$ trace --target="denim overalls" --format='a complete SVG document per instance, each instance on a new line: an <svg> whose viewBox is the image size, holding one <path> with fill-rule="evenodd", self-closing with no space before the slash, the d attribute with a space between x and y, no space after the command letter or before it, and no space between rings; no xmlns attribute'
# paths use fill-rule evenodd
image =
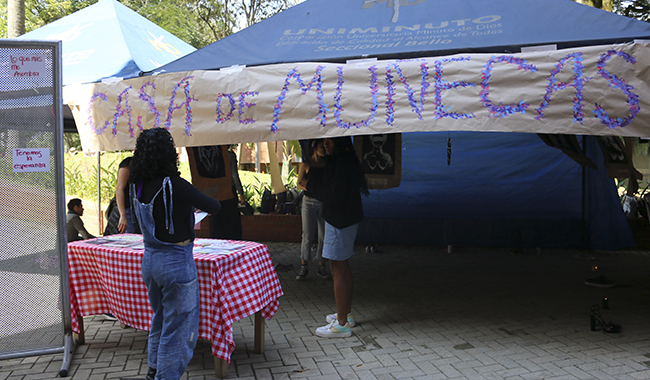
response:
<svg viewBox="0 0 650 380"><path fill-rule="evenodd" d="M173 204L171 180L166 176L161 187L148 205L139 201L140 192L136 193L132 184L133 210L138 219L142 231L145 249L142 265L142 276L148 290L148 296L154 313L148 340L148 366L157 370L155 380L179 380L193 356L198 336L199 314L199 289L196 265L193 258L193 242L185 245L163 242L155 238L155 224L153 216L153 201L162 193L165 209L166 227L171 235L174 229L172 217ZM168 204L167 191L170 199Z"/></svg>

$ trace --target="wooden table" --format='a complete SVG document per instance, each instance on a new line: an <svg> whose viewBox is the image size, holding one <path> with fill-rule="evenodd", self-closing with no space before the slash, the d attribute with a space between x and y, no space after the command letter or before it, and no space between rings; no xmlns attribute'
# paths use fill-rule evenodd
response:
<svg viewBox="0 0 650 380"><path fill-rule="evenodd" d="M283 293L266 246L255 242L205 239L195 239L194 257L197 267L200 291L200 311L199 338L210 340L215 361L215 370L217 377L225 378L231 354L235 347L232 332L232 323L255 313L255 353L262 353L264 348L264 318L270 320L278 309L278 299ZM124 234L68 243L68 250L70 291L73 330L78 336L79 343L84 344L83 316L111 313L123 324L149 332L153 313L147 295L147 290L141 275L141 264L144 253L144 248L141 235Z"/></svg>

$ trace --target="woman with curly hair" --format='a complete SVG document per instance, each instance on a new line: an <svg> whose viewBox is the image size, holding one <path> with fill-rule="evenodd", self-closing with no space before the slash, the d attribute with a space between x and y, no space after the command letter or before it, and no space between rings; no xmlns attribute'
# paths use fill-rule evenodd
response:
<svg viewBox="0 0 650 380"><path fill-rule="evenodd" d="M148 291L148 296L154 313L148 340L148 372L146 380L179 380L193 356L198 336L199 316L199 288L196 266L193 258L194 224L194 207L212 214L219 212L221 207L218 201L204 194L181 177L178 168L178 157L171 134L165 128L154 128L143 131L137 139L135 152L129 167L130 173L129 177L134 211L142 231L145 251L142 263L142 276Z"/></svg>
<svg viewBox="0 0 650 380"><path fill-rule="evenodd" d="M359 224L364 218L361 195L368 195L368 189L364 173L356 154L350 137L324 138L323 144L328 158L323 175L317 178L305 179L300 185L314 195L323 204L322 215L326 222L325 227L324 247L322 256L329 260L334 284L334 291L337 313L326 316L327 325L316 329L316 336L331 338L351 336L351 328L356 324L351 310L352 302L353 280L348 260L354 253L354 244Z"/></svg>

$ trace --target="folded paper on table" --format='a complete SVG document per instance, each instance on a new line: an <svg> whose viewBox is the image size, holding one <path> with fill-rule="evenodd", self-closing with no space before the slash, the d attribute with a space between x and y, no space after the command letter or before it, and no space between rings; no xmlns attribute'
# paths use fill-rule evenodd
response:
<svg viewBox="0 0 650 380"><path fill-rule="evenodd" d="M199 239L195 240L193 252L196 254L227 254L241 249L246 245L239 242L234 242L223 240L212 240Z"/></svg>
<svg viewBox="0 0 650 380"><path fill-rule="evenodd" d="M195 224L194 228L195 230L199 230L201 227L200 222L208 215L207 213L202 211L197 211L199 212L195 212Z"/></svg>

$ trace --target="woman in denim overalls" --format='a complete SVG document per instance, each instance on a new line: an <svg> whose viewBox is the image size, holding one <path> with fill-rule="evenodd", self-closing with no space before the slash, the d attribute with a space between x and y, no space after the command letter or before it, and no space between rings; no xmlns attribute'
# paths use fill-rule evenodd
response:
<svg viewBox="0 0 650 380"><path fill-rule="evenodd" d="M142 265L142 276L148 290L148 296L154 313L148 341L148 371L147 380L179 380L192 358L198 336L199 314L199 289L196 266L193 258L194 224L194 207L212 214L219 212L220 202L204 194L180 177L177 167L178 159L173 140L169 132L163 128L153 128L142 132L136 141L136 149L130 165L130 181L133 200L133 209L142 231L145 249Z"/></svg>

